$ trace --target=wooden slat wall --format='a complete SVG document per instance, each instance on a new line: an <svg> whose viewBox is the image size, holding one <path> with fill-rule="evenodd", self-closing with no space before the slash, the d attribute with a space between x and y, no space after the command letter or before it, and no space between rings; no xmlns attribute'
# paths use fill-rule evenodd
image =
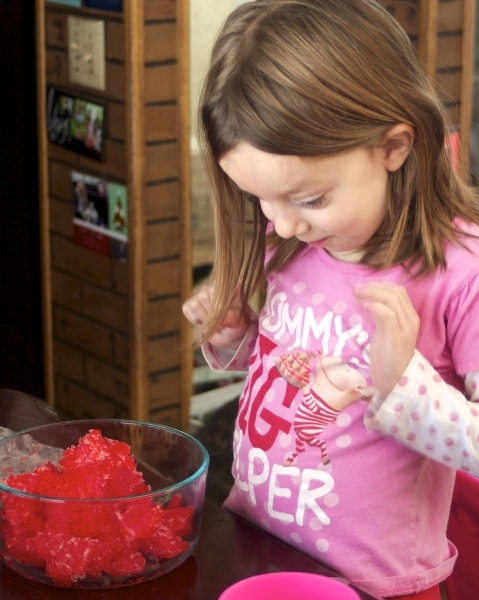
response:
<svg viewBox="0 0 479 600"><path fill-rule="evenodd" d="M189 96L187 86L189 77L188 2L184 0L144 0L144 50L145 54L144 85L145 190L145 296L147 300L146 322L147 326L146 365L148 371L147 394L149 401L149 420L180 423L183 429L188 427L189 403L191 393L192 355L188 349L190 340L190 328L181 314L181 299L191 294L191 253L189 167Z"/></svg>
<svg viewBox="0 0 479 600"><path fill-rule="evenodd" d="M420 60L429 76L435 84L442 102L446 106L451 129L460 130L461 140L462 169L468 173L470 138L472 112L473 53L475 13L476 5L475 0L380 0L383 5L394 15L407 31L416 46Z"/></svg>
<svg viewBox="0 0 479 600"><path fill-rule="evenodd" d="M185 79L188 48L187 37L186 0L146 0L125 4L124 13L73 8L37 0L39 94L46 94L46 85L105 105L104 158L97 161L45 141L46 126L44 113L39 115L39 131L45 150L40 172L45 178L44 218L43 225L45 305L47 373L51 380L50 398L59 409L75 417L129 417L160 422L183 428L187 427L191 384L191 352L188 348L189 332L181 316L181 301L189 292L191 278L188 161L184 146L189 141L187 117L189 113ZM127 186L129 206L129 257L123 262L91 251L73 243L71 171L78 171ZM67 19L70 14L104 20L106 43L106 90L101 91L72 84L68 78Z"/></svg>

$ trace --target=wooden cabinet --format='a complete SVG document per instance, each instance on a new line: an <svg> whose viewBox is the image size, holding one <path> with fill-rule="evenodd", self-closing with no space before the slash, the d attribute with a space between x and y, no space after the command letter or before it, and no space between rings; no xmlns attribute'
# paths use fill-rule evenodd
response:
<svg viewBox="0 0 479 600"><path fill-rule="evenodd" d="M448 109L449 121L453 144L456 140L464 173L469 173L472 112L474 42L476 0L380 0L380 3L392 13L404 27L415 45L422 64L435 86L443 103Z"/></svg>
<svg viewBox="0 0 479 600"><path fill-rule="evenodd" d="M46 396L57 408L75 417L127 417L187 428L191 387L192 355L190 347L190 328L181 315L181 303L191 290L191 252L188 63L188 0L124 0L122 12L71 7L58 3L36 0L38 123L39 146L44 344ZM77 239L73 222L73 187L76 173L126 189L128 230L127 253L102 252ZM51 111L47 99L47 89L72 98L81 99L104 107L102 152L99 158L50 141ZM69 32L72 17L99 22L104 33L105 83L104 90L72 82L71 52L76 41Z"/></svg>

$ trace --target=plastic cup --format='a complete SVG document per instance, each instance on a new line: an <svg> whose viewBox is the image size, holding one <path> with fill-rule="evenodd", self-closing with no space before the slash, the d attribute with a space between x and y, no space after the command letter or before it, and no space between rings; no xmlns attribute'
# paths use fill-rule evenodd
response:
<svg viewBox="0 0 479 600"><path fill-rule="evenodd" d="M334 578L312 573L300 572L276 572L253 576L236 582L222 592L218 600L344 600L360 600L360 596L348 585Z"/></svg>

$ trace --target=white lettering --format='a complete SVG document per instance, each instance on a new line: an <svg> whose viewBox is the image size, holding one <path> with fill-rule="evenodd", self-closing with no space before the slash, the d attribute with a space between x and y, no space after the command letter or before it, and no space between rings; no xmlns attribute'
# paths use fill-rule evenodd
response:
<svg viewBox="0 0 479 600"><path fill-rule="evenodd" d="M284 523L296 522L298 526L303 526L306 512L310 510L323 525L330 525L331 519L320 505L320 501L331 492L334 486L334 480L331 474L325 471L305 468L302 472L298 467L276 464L270 465L267 454L258 448L253 448L249 450L248 461L248 483L243 485L241 489L248 493L252 507L258 505L257 493L261 486L267 485L267 500L268 512L271 517ZM278 507L283 506L283 511Z"/></svg>
<svg viewBox="0 0 479 600"><path fill-rule="evenodd" d="M309 337L311 333L315 339L320 339L322 335L322 351L326 353L328 352L334 315L332 311L328 311L319 322L317 322L313 311L311 307L308 307L306 311L305 320L301 340L301 347L307 348L309 344Z"/></svg>
<svg viewBox="0 0 479 600"><path fill-rule="evenodd" d="M304 308L298 308L297 312L293 319L291 318L289 310L289 306L286 302L282 307L281 314L281 321L282 325L275 335L275 339L280 339L286 329L292 336L296 331L296 336L298 336L301 329L301 324L303 320ZM296 343L300 340L296 340Z"/></svg>
<svg viewBox="0 0 479 600"><path fill-rule="evenodd" d="M241 444L245 434L238 429L233 444L234 448L234 452L233 471L236 473L235 478L235 482L236 486L243 491L248 491L248 481L242 481L240 477L240 460L239 458L240 454L240 450Z"/></svg>
<svg viewBox="0 0 479 600"><path fill-rule="evenodd" d="M287 476L291 478L299 476L300 472L297 467L288 467L275 464L271 471L271 476L269 484L269 498L268 505L270 508L270 515L274 518L286 523L291 523L294 519L293 514L278 511L274 509L274 498L291 498L292 492L291 487L281 487L278 480L280 476Z"/></svg>
<svg viewBox="0 0 479 600"><path fill-rule="evenodd" d="M313 307L309 306L304 309L300 307L293 309L283 291L268 297L266 305L266 314L262 321L262 325L266 331L270 332L277 341L287 332L291 337L290 349L297 348L310 348L312 340L321 340L321 349L324 354L335 356L341 356L348 342L352 340L359 346L365 365L369 364L368 356L369 340L369 333L359 321L346 330L344 326L344 320L342 316L331 311L327 312L318 320Z"/></svg>
<svg viewBox="0 0 479 600"><path fill-rule="evenodd" d="M358 323L358 324L353 327L349 330L345 331L339 326L340 318L336 317L335 322L336 320L338 335L338 341L335 348L335 356L341 356L343 350L347 342L351 339L355 338L357 339L360 334L362 330L362 325Z"/></svg>
<svg viewBox="0 0 479 600"><path fill-rule="evenodd" d="M258 448L254 448L249 451L248 471L249 493L251 503L255 506L258 504L254 492L255 486L260 485L267 480L270 471L268 458L265 452ZM258 471L254 465L258 465L260 468Z"/></svg>
<svg viewBox="0 0 479 600"><path fill-rule="evenodd" d="M302 473L296 516L296 523L301 526L304 524L304 516L307 508L312 511L323 525L329 525L331 521L329 517L319 505L317 500L325 496L330 493L334 486L334 481L330 474L324 471L319 470L305 469Z"/></svg>
<svg viewBox="0 0 479 600"><path fill-rule="evenodd" d="M281 306L285 303L286 297L285 293L281 293L275 294L267 299L266 310L266 314L264 318L264 326L269 332L275 333L281 326L281 317L282 313ZM276 314L278 315L276 318Z"/></svg>

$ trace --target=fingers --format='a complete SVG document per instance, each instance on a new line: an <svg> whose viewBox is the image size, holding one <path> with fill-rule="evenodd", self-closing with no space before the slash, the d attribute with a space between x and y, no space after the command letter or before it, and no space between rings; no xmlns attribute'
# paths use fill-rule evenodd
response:
<svg viewBox="0 0 479 600"><path fill-rule="evenodd" d="M222 324L223 327L233 328L238 326L242 318L241 312L239 307L231 307L227 312Z"/></svg>
<svg viewBox="0 0 479 600"><path fill-rule="evenodd" d="M371 374L373 385L383 396L387 395L402 375L414 352L418 336L420 323L419 318L406 290L401 286L385 282L375 282L370 284L358 286L355 290L355 295L375 321L375 328L372 334L370 350Z"/></svg>
<svg viewBox="0 0 479 600"><path fill-rule="evenodd" d="M218 330L208 337L208 341L215 346L232 348L237 346L245 334L250 324L250 318L242 313L238 295L233 299L233 303L227 312L225 317ZM201 342L205 341L202 336L202 326L207 319L211 306L213 294L213 287L207 283L199 289L196 293L183 304L182 309L184 315L197 329L198 337Z"/></svg>
<svg viewBox="0 0 479 600"><path fill-rule="evenodd" d="M182 311L185 317L193 324L199 326L204 322L208 314L212 299L212 291L211 286L207 285L199 289L197 293L196 293L183 304Z"/></svg>
<svg viewBox="0 0 479 600"><path fill-rule="evenodd" d="M382 326L396 327L400 329L414 330L418 331L419 327L419 318L416 311L413 306L408 294L404 287L387 282L381 282L377 281L366 285L355 286L355 296L362 301L367 310L372 314L376 321L376 326Z"/></svg>
<svg viewBox="0 0 479 600"><path fill-rule="evenodd" d="M183 304L182 309L184 316L192 323L198 326L202 325L208 315L212 301L213 293L213 285L205 284L196 293ZM223 322L222 327L236 327L242 319L239 294L236 294Z"/></svg>

